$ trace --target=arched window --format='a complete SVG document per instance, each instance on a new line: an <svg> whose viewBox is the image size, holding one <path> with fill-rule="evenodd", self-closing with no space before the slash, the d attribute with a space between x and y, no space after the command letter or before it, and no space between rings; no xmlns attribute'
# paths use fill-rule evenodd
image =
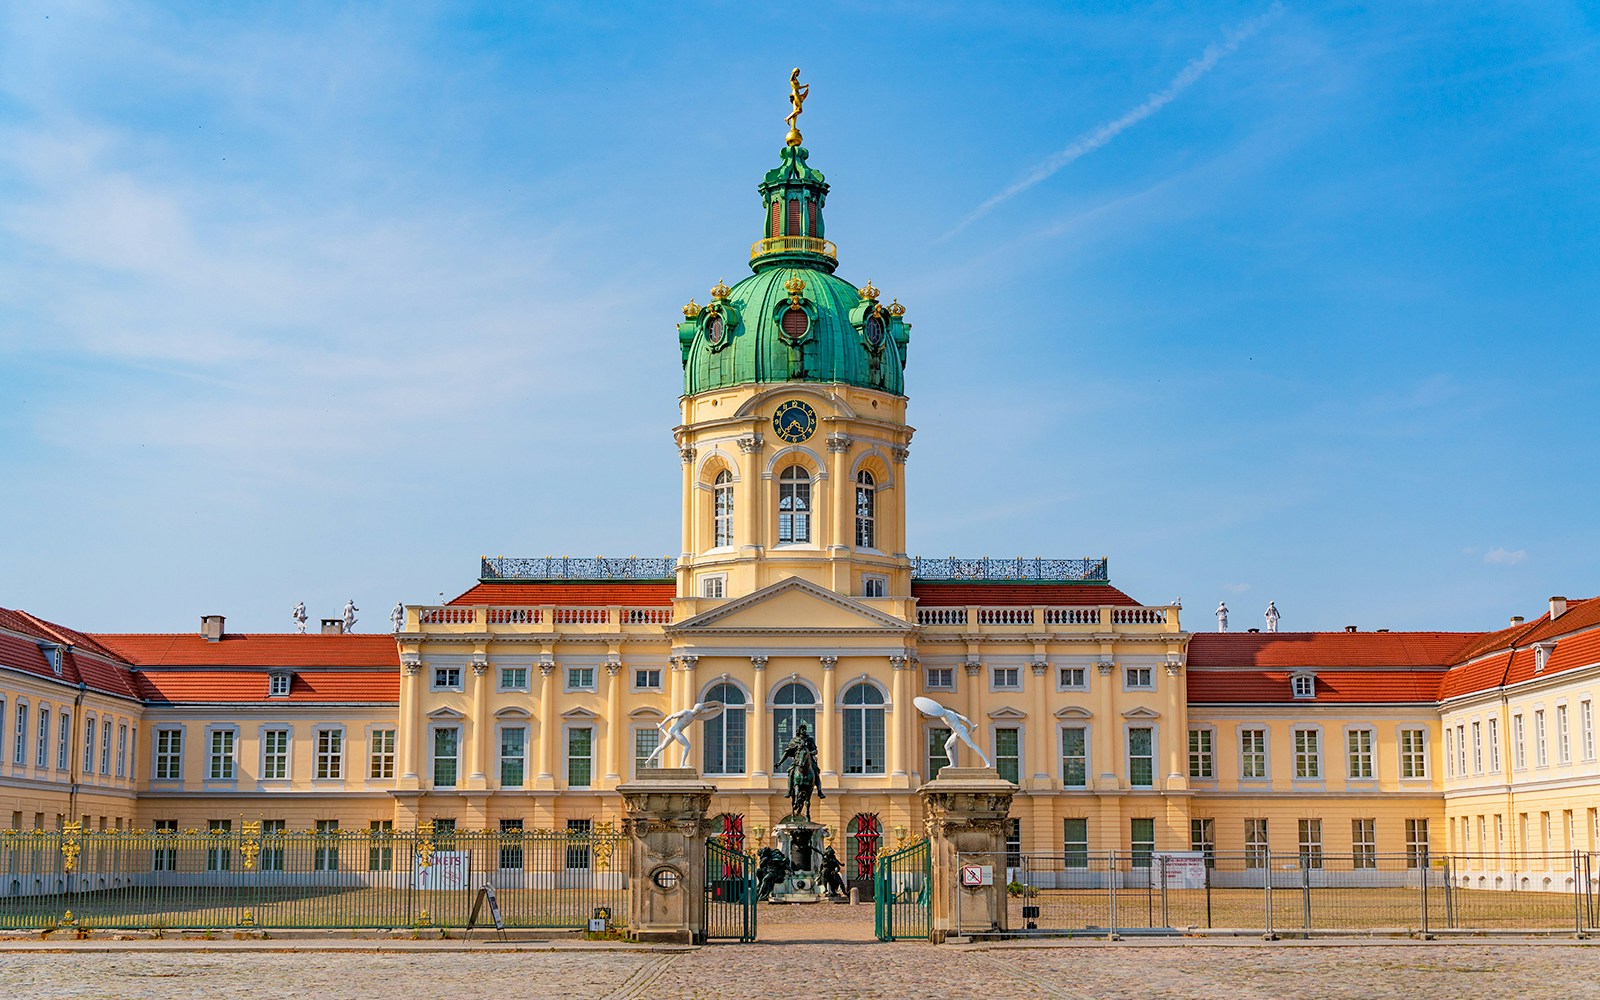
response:
<svg viewBox="0 0 1600 1000"><path fill-rule="evenodd" d="M811 479L806 469L799 465L792 465L783 470L779 478L779 491L778 540L780 544L810 542Z"/></svg>
<svg viewBox="0 0 1600 1000"><path fill-rule="evenodd" d="M716 474L713 487L714 545L719 547L733 545L733 478L730 472L725 469Z"/></svg>
<svg viewBox="0 0 1600 1000"><path fill-rule="evenodd" d="M845 774L876 775L885 774L885 715L883 695L878 688L864 681L854 685L845 692L843 714L844 768Z"/></svg>
<svg viewBox="0 0 1600 1000"><path fill-rule="evenodd" d="M733 852L742 854L744 850L745 837L742 814L722 813L713 820L719 831L713 838L720 841L722 846Z"/></svg>
<svg viewBox="0 0 1600 1000"><path fill-rule="evenodd" d="M816 735L816 699L809 688L797 682L789 682L778 689L774 696L773 757L775 766L800 725L804 724L814 740Z"/></svg>
<svg viewBox="0 0 1600 1000"><path fill-rule="evenodd" d="M790 199L788 203L788 235L795 236L804 236L803 227L802 202L798 199Z"/></svg>
<svg viewBox="0 0 1600 1000"><path fill-rule="evenodd" d="M848 824L847 833L850 856L854 863L846 872L851 881L869 881L873 879L876 856L882 840L882 826L878 815L862 813L853 817Z"/></svg>
<svg viewBox="0 0 1600 1000"><path fill-rule="evenodd" d="M875 548L875 496L876 486L874 478L868 470L862 470L857 474L856 497L856 546L866 548Z"/></svg>
<svg viewBox="0 0 1600 1000"><path fill-rule="evenodd" d="M721 702L725 707L722 713L703 722L703 774L736 775L745 774L746 744L746 697L736 685L724 682L714 685L706 694L704 700Z"/></svg>

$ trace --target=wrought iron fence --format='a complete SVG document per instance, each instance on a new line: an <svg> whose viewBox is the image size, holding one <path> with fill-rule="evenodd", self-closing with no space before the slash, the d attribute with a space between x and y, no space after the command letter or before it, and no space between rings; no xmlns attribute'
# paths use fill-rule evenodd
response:
<svg viewBox="0 0 1600 1000"><path fill-rule="evenodd" d="M983 581L1108 581L1107 558L971 558L950 556L934 558L918 557L913 558L913 578L922 580ZM482 557L480 567L480 580L664 580L673 578L676 565L674 557L532 557Z"/></svg>
<svg viewBox="0 0 1600 1000"><path fill-rule="evenodd" d="M1390 932L1428 935L1454 931L1554 932L1584 934L1600 929L1600 872L1591 853L1480 855L1278 853L1264 851L1209 854L1075 851L1057 854L961 855L960 862L990 866L1008 879L1010 931L1041 934L1100 935L1147 932L1251 931L1268 936L1355 932Z"/></svg>
<svg viewBox="0 0 1600 1000"><path fill-rule="evenodd" d="M1054 559L1037 557L1005 559L950 557L939 558L917 557L913 559L913 579L925 580L1022 581L1108 581L1108 560L1104 558Z"/></svg>
<svg viewBox="0 0 1600 1000"><path fill-rule="evenodd" d="M502 557L482 557L480 568L480 580L667 580L673 577L677 560L672 557L552 557L524 558Z"/></svg>
<svg viewBox="0 0 1600 1000"><path fill-rule="evenodd" d="M584 927L596 908L608 907L613 923L626 923L626 836L614 831L574 832L541 830L480 832L434 830L426 822L413 831L263 831L259 822L231 831L137 832L41 831L0 833L0 928L11 929L423 928L464 926L480 887L493 886L507 927Z"/></svg>
<svg viewBox="0 0 1600 1000"><path fill-rule="evenodd" d="M923 839L898 850L878 855L874 876L874 899L875 935L880 940L927 939L930 933L931 851L929 841Z"/></svg>

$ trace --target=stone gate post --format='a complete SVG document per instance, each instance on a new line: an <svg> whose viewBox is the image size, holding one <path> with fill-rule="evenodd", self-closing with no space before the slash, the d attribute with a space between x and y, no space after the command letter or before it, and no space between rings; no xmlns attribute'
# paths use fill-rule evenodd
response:
<svg viewBox="0 0 1600 1000"><path fill-rule="evenodd" d="M995 769L944 767L936 779L920 787L931 853L930 941L940 944L949 937L1008 930L1004 827L1017 786L1000 778ZM980 885L964 887L957 855L973 855L962 860L979 867Z"/></svg>
<svg viewBox="0 0 1600 1000"><path fill-rule="evenodd" d="M692 768L653 768L641 770L637 780L618 786L624 805L623 827L629 838L629 938L638 942L696 944L706 941L707 921L705 889L707 825L706 817L714 789Z"/></svg>

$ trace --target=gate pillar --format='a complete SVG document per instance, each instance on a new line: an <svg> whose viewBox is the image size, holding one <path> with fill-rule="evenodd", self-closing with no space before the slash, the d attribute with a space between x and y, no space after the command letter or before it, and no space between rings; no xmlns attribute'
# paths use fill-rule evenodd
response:
<svg viewBox="0 0 1600 1000"><path fill-rule="evenodd" d="M948 937L1008 930L1004 827L1017 786L999 777L995 769L944 767L936 779L923 785L920 790L931 851L930 941L940 944ZM979 885L963 885L961 862L978 867Z"/></svg>
<svg viewBox="0 0 1600 1000"><path fill-rule="evenodd" d="M702 781L694 768L642 768L637 780L618 786L624 805L623 827L629 838L629 938L647 943L699 944L706 940L707 922L705 888L706 870L707 813L715 787Z"/></svg>

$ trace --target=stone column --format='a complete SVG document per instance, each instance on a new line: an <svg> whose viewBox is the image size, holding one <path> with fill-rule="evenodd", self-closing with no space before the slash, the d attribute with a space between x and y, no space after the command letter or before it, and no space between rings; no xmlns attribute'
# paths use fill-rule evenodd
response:
<svg viewBox="0 0 1600 1000"><path fill-rule="evenodd" d="M491 683L486 655L476 655L470 665L473 678L473 715L471 723L472 733L467 748L467 775L464 788L478 790L488 788L485 770L486 762L491 756L490 743L494 730L493 720L488 709L488 688Z"/></svg>
<svg viewBox="0 0 1600 1000"><path fill-rule="evenodd" d="M754 655L750 657L753 670L752 697L752 715L750 720L748 749L751 755L750 768L753 778L763 781L757 795L764 791L764 779L769 777L770 766L766 762L771 751L768 745L768 722L767 717L768 685L766 671L768 655Z"/></svg>
<svg viewBox="0 0 1600 1000"><path fill-rule="evenodd" d="M1025 778L1025 788L1048 789L1052 787L1052 744L1055 737L1055 719L1048 713L1049 695L1055 680L1050 676L1049 663L1042 658L1037 658L1030 664L1033 684L1030 716L1026 774L1019 774L1019 778Z"/></svg>
<svg viewBox="0 0 1600 1000"><path fill-rule="evenodd" d="M886 738L889 742L888 761L892 786L905 787L907 776L906 762L910 737L906 724L909 714L915 714L911 701L910 687L907 668L907 657L903 655L891 655L889 659L892 672L891 697L893 701L889 722L886 728Z"/></svg>
<svg viewBox="0 0 1600 1000"><path fill-rule="evenodd" d="M621 780L620 772L625 751L623 735L628 727L622 711L622 688L626 681L622 674L622 663L617 660L610 660L604 664L608 676L606 736L606 765L605 782L614 788Z"/></svg>
<svg viewBox="0 0 1600 1000"><path fill-rule="evenodd" d="M542 656L538 664L541 679L539 708L539 731L537 761L538 771L534 783L536 789L555 789L554 762L559 733L556 722L557 689L559 681L553 656Z"/></svg>
<svg viewBox="0 0 1600 1000"><path fill-rule="evenodd" d="M823 673L821 699L817 716L817 735L820 773L823 779L833 778L836 788L839 771L840 739L837 723L837 682L835 670L838 656L820 656Z"/></svg>
<svg viewBox="0 0 1600 1000"><path fill-rule="evenodd" d="M623 828L629 839L629 938L642 943L698 944L706 941L707 921L705 890L707 837L710 831L706 817L714 790L693 768L653 768L643 771L639 779L619 786L624 808Z"/></svg>
<svg viewBox="0 0 1600 1000"><path fill-rule="evenodd" d="M397 747L399 758L399 777L397 787L403 789L416 789L420 787L417 761L419 745L425 737L418 732L419 676L422 665L420 655L413 653L402 654L402 675L398 719Z"/></svg>
<svg viewBox="0 0 1600 1000"><path fill-rule="evenodd" d="M939 777L920 788L932 856L930 940L939 944L950 938L1008 930L1004 827L1017 786L1000 778L994 768L942 768ZM968 887L962 885L961 867L964 863L985 873L990 884Z"/></svg>

